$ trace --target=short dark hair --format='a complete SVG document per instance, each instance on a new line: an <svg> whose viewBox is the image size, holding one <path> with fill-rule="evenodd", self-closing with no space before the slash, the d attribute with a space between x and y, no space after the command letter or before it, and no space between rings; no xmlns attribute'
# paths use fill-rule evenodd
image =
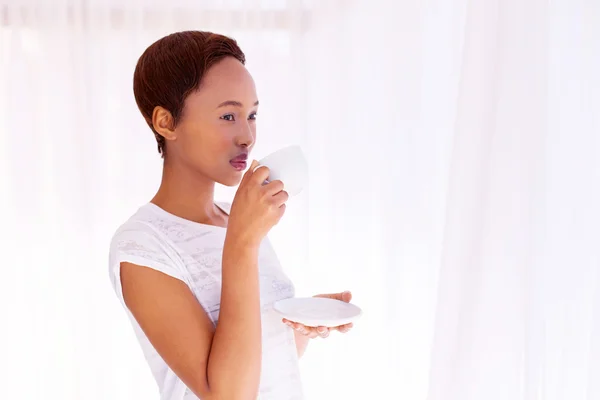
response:
<svg viewBox="0 0 600 400"><path fill-rule="evenodd" d="M186 98L194 91L198 89L204 75L210 67L226 57L234 57L245 65L245 56L235 40L222 35L203 31L184 31L171 34L158 40L146 49L139 59L134 72L133 87L135 99L138 107L154 134L158 145L158 151L164 159L165 153L165 139L157 133L152 124L152 116L155 106L161 106L171 112L175 126L180 120Z"/></svg>

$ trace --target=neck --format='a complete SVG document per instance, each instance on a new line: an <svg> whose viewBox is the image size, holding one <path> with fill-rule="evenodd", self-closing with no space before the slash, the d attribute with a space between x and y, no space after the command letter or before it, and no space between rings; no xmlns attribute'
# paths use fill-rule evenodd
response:
<svg viewBox="0 0 600 400"><path fill-rule="evenodd" d="M175 166L165 160L163 166L163 173L160 187L151 202L168 212L182 218L199 223L214 225L224 225L224 216L214 204L214 198L215 182L209 178L187 168L183 166Z"/></svg>

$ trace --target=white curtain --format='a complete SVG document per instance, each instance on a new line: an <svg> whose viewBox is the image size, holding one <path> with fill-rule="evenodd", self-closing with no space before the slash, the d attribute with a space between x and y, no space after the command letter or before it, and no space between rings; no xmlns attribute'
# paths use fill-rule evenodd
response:
<svg viewBox="0 0 600 400"><path fill-rule="evenodd" d="M597 0L373 1L345 0L162 1L72 0L66 1L0 0L0 192L2 277L0 281L0 377L3 399L157 399L156 388L128 322L109 285L106 269L108 242L116 227L155 193L162 165L152 136L136 108L131 88L135 61L150 43L171 32L189 29L212 30L234 36L247 54L249 68L257 82L261 106L256 158L289 143L303 145L311 167L310 189L291 201L285 218L271 237L299 296L350 289L365 314L351 333L313 341L301 364L308 399L535 400L600 400L600 4ZM218 197L229 201L235 191L219 187Z"/></svg>

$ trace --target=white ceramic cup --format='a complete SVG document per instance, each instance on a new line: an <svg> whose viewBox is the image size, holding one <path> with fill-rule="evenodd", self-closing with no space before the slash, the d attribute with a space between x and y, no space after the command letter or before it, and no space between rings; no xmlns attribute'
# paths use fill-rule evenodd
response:
<svg viewBox="0 0 600 400"><path fill-rule="evenodd" d="M290 197L294 196L300 193L308 183L308 165L300 146L294 145L277 150L258 161L260 166L264 166L268 167L270 172L269 177L269 181L280 180L284 183L284 189Z"/></svg>

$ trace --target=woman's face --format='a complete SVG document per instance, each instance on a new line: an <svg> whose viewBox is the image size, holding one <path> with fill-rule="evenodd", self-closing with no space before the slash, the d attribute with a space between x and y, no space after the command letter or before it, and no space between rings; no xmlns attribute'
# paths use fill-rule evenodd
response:
<svg viewBox="0 0 600 400"><path fill-rule="evenodd" d="M242 63L232 57L227 57L211 67L205 74L198 90L189 95L186 100L180 121L174 131L173 140L167 140L166 162L173 162L195 173L199 173L212 180L227 186L233 186L239 183L247 164L246 159L253 147L256 137L256 115L258 107L258 101L254 81Z"/></svg>

